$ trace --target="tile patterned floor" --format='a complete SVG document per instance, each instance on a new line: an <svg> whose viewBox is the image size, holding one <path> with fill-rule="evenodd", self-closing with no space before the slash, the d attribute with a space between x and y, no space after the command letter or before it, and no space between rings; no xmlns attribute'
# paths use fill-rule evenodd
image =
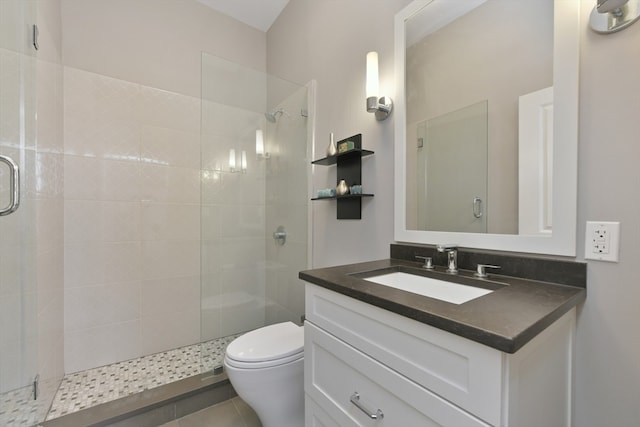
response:
<svg viewBox="0 0 640 427"><path fill-rule="evenodd" d="M37 401L34 401L31 386L0 394L0 426L32 426L38 422L39 405Z"/></svg>
<svg viewBox="0 0 640 427"><path fill-rule="evenodd" d="M226 347L238 334L194 345L184 347L67 375L62 380L46 419L50 420L73 412L166 384L211 370L216 366L222 364ZM44 413L40 407L44 402L33 401L31 394L31 387L0 394L0 426L31 426L39 422L37 413Z"/></svg>
<svg viewBox="0 0 640 427"><path fill-rule="evenodd" d="M191 414L163 425L160 427L200 427L204 426L229 427L261 427L261 424L255 412L244 402L238 396L232 399Z"/></svg>

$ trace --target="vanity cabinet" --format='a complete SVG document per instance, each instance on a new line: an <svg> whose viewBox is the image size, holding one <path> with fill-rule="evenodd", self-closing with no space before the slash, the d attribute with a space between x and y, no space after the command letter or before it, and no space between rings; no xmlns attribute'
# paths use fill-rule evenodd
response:
<svg viewBox="0 0 640 427"><path fill-rule="evenodd" d="M571 422L571 362L575 307L535 337L514 354L508 354L487 346L315 285L306 284L305 363L305 382L306 426L374 426L405 427L438 425L456 427L473 426L568 427Z"/></svg>
<svg viewBox="0 0 640 427"><path fill-rule="evenodd" d="M362 135L358 134L344 140L339 141L338 145L349 142L353 143L353 147L347 151L313 161L311 164L329 166L336 165L336 186L341 180L345 180L348 186L357 185L362 185L362 158L374 154L373 151L362 149ZM363 194L350 194L339 196L314 198L311 200L337 200L337 219L361 219L361 208L362 198L367 197L373 197L373 194L365 193Z"/></svg>

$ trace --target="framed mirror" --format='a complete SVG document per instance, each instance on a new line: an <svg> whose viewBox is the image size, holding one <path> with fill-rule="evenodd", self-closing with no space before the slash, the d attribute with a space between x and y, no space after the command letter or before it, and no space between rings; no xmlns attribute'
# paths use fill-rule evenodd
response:
<svg viewBox="0 0 640 427"><path fill-rule="evenodd" d="M395 16L395 73L396 77L395 144L395 241L427 244L454 243L462 247L571 256L575 256L576 222L580 0L415 0Z"/></svg>

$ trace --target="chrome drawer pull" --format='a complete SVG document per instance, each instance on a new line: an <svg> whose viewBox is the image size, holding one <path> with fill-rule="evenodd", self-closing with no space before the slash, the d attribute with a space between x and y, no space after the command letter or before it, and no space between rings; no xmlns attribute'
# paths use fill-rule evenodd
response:
<svg viewBox="0 0 640 427"><path fill-rule="evenodd" d="M383 412L378 408L375 413L365 407L360 401L360 396L358 392L354 392L350 398L350 402L353 404L370 418L374 420L378 420L383 418Z"/></svg>

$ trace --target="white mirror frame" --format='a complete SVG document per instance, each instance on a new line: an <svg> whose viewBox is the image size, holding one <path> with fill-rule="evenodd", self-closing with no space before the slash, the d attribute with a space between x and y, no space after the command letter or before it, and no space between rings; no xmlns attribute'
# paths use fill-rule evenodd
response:
<svg viewBox="0 0 640 427"><path fill-rule="evenodd" d="M553 64L554 98L554 124L553 203L553 230L550 236L447 232L408 230L406 226L406 171L405 167L406 149L405 54L405 21L427 6L452 0L415 0L395 16L395 76L397 88L395 118L395 181L394 238L399 242L430 244L453 243L462 247L531 253L576 256L577 174L579 69L580 15L580 0L554 0L554 41Z"/></svg>

